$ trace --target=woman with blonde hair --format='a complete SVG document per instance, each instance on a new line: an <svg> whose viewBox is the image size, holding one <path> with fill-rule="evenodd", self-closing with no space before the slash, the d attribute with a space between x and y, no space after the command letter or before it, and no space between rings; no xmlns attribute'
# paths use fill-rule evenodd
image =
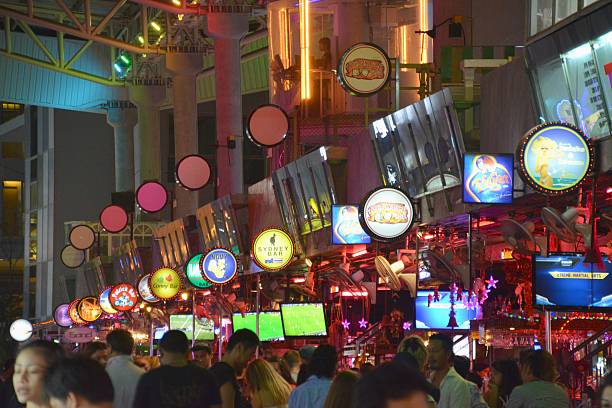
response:
<svg viewBox="0 0 612 408"><path fill-rule="evenodd" d="M292 388L272 366L266 361L262 359L256 359L247 366L245 376L250 393L252 408L286 408Z"/></svg>
<svg viewBox="0 0 612 408"><path fill-rule="evenodd" d="M325 401L324 408L344 408L352 406L355 398L356 390L356 384L360 377L356 372L350 371L342 371L336 375L330 387L327 397Z"/></svg>
<svg viewBox="0 0 612 408"><path fill-rule="evenodd" d="M425 363L427 358L427 349L424 342L421 337L416 335L412 335L403 339L400 343L398 347L398 355L401 355L401 353L406 353L412 356L417 361L419 371L424 372Z"/></svg>

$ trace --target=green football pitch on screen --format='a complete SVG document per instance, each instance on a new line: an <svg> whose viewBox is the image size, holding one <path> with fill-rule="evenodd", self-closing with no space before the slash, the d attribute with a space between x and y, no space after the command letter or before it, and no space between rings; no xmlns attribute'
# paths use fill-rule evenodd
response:
<svg viewBox="0 0 612 408"><path fill-rule="evenodd" d="M323 304L319 303L305 303L303 304L281 304L281 310L285 336L290 337L310 337L327 336L327 329L324 311Z"/></svg>
<svg viewBox="0 0 612 408"><path fill-rule="evenodd" d="M193 340L193 326L192 315L170 315L170 330L180 330L184 332L189 340ZM195 324L196 340L214 340L214 321L211 319L205 319L205 323L201 321L204 319L195 318Z"/></svg>
<svg viewBox="0 0 612 408"><path fill-rule="evenodd" d="M280 312L261 312L259 316L259 337L261 341L280 341L284 340L284 337L282 323ZM233 316L233 332L245 328L250 330L256 333L256 313L245 313L243 318L242 313L235 313Z"/></svg>

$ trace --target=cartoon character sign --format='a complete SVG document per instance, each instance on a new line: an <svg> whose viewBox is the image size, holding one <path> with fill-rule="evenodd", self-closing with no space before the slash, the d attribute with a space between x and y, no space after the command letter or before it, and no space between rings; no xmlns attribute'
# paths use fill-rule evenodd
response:
<svg viewBox="0 0 612 408"><path fill-rule="evenodd" d="M512 203L513 194L513 155L497 155L474 153L466 153L464 157L464 185L463 196L464 202L469 203L504 204Z"/></svg>
<svg viewBox="0 0 612 408"><path fill-rule="evenodd" d="M358 206L352 205L332 205L332 223L333 227L332 234L332 244L336 245L353 244L367 244L371 243L371 237L366 234L361 226L359 219Z"/></svg>
<svg viewBox="0 0 612 408"><path fill-rule="evenodd" d="M592 170L593 162L593 150L591 141L577 127L564 123L548 123L534 128L525 135L519 145L518 154L520 165L521 174L527 183L537 190L550 194L559 194L572 190L580 185L588 173Z"/></svg>

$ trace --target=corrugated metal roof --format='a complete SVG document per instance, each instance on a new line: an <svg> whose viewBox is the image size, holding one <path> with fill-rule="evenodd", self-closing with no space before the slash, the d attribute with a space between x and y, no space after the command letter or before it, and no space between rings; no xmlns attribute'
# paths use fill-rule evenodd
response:
<svg viewBox="0 0 612 408"><path fill-rule="evenodd" d="M110 99L121 99L124 90L119 87L111 87L15 60L3 56L0 66L0 98L7 101L49 107L76 110L86 110L95 109ZM103 77L110 77L109 51L108 47L98 44L92 44L72 66L73 69L97 75ZM18 33L12 33L13 43L13 52L41 60L47 60L46 56L26 34ZM85 42L65 39L65 61L69 60ZM57 42L55 38L38 37L53 55L57 55ZM0 31L0 44L5 42L5 33Z"/></svg>

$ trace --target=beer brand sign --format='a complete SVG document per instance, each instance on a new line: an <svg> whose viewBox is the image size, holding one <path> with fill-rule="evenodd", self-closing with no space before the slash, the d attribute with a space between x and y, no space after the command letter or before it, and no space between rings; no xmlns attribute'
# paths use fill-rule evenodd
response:
<svg viewBox="0 0 612 408"><path fill-rule="evenodd" d="M414 211L412 203L407 195L400 189L389 187L382 187L371 192L359 207L359 215L360 221L365 232L372 237L380 241L392 241L399 238L408 232L412 224L414 215Z"/></svg>
<svg viewBox="0 0 612 408"><path fill-rule="evenodd" d="M270 271L277 271L284 268L292 261L294 253L294 243L290 235L281 229L275 228L264 229L253 241L253 247L252 249L254 262L262 269Z"/></svg>
<svg viewBox="0 0 612 408"><path fill-rule="evenodd" d="M338 79L340 83L347 92L357 96L369 96L378 92L387 84L390 76L390 62L389 58L383 49L373 44L367 43L359 43L346 50L340 60L338 70Z"/></svg>
<svg viewBox="0 0 612 408"><path fill-rule="evenodd" d="M172 299L177 296L181 288L181 278L178 272L171 268L163 267L151 274L149 281L149 286L153 295L160 299L165 300Z"/></svg>

